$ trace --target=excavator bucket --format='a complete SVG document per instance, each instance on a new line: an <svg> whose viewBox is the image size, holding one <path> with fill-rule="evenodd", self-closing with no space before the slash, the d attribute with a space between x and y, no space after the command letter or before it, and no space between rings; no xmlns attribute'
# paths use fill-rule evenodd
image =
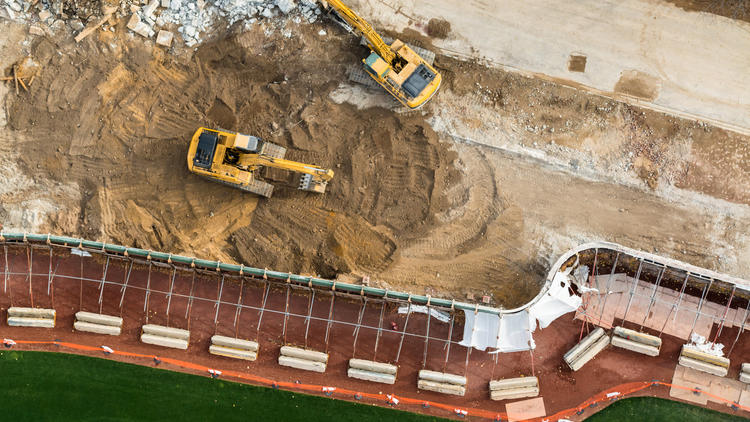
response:
<svg viewBox="0 0 750 422"><path fill-rule="evenodd" d="M327 182L321 181L317 181L313 179L312 175L308 174L305 174L300 177L299 189L301 190L319 193L324 193L327 186Z"/></svg>

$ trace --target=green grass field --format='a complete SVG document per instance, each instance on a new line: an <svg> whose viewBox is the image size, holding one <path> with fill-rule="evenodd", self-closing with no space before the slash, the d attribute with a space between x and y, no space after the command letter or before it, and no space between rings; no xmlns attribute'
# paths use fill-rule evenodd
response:
<svg viewBox="0 0 750 422"><path fill-rule="evenodd" d="M441 419L391 409L248 385L102 359L65 354L41 352L5 351L0 352L0 378L2 382L2 395L0 399L0 412L3 420L12 421L38 420L113 421L182 420L199 421L213 420L220 421L386 421L433 421Z"/></svg>
<svg viewBox="0 0 750 422"><path fill-rule="evenodd" d="M712 422L737 421L747 421L742 417L731 415L700 407L659 398L647 397L635 397L618 401L600 412L586 419L586 422L652 421L667 422L697 422L701 421Z"/></svg>
<svg viewBox="0 0 750 422"><path fill-rule="evenodd" d="M0 398L0 410L4 420L144 421L153 420L290 421L425 421L446 420L397 410L242 384L102 359L58 353L7 351L0 351L0 376L3 386L3 394ZM619 401L591 417L586 421L738 421L742 418L680 403L654 398L638 397Z"/></svg>

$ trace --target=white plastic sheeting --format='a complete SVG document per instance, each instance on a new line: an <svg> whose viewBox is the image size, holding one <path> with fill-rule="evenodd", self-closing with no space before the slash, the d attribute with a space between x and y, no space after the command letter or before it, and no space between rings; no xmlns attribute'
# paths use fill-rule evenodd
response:
<svg viewBox="0 0 750 422"><path fill-rule="evenodd" d="M423 305L413 305L409 306L402 306L398 308L398 314L405 314L409 312L414 312L426 314L428 313L428 307ZM437 319L442 322L447 323L451 320L448 314L432 308L430 308L429 312L431 316Z"/></svg>
<svg viewBox="0 0 750 422"><path fill-rule="evenodd" d="M482 351L493 347L498 352L507 353L534 349L535 345L532 334L539 321L539 328L545 328L560 316L578 309L582 302L581 297L571 293L569 272L557 272L547 292L538 300L528 308L518 312L501 316L464 310L465 315L464 334L460 344L467 347L473 347Z"/></svg>
<svg viewBox="0 0 750 422"><path fill-rule="evenodd" d="M567 274L559 271L555 276L547 292L536 302L529 308L530 313L539 321L539 327L543 329L560 316L576 310L582 304L582 298L570 292L570 281Z"/></svg>

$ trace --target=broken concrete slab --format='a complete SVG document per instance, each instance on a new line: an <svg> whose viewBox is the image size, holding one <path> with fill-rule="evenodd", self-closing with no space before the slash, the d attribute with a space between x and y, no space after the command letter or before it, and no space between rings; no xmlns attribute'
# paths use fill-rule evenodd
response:
<svg viewBox="0 0 750 422"><path fill-rule="evenodd" d="M41 36L45 35L45 31L40 27L35 25L31 25L29 28L29 33L30 35Z"/></svg>
<svg viewBox="0 0 750 422"><path fill-rule="evenodd" d="M165 46L166 47L170 47L173 39L173 33L170 32L165 30L160 30L157 35L156 42L159 45Z"/></svg>
<svg viewBox="0 0 750 422"><path fill-rule="evenodd" d="M138 23L133 30L136 33L146 38L149 38L154 35L154 31L153 30L150 26L143 22L138 22Z"/></svg>
<svg viewBox="0 0 750 422"><path fill-rule="evenodd" d="M158 7L161 1L157 0L151 0L151 1L148 5L143 8L143 12L145 16L153 18L154 13Z"/></svg>
<svg viewBox="0 0 750 422"><path fill-rule="evenodd" d="M130 18L127 24L127 28L131 30L135 30L135 29L140 22L140 19L137 14L133 13Z"/></svg>
<svg viewBox="0 0 750 422"><path fill-rule="evenodd" d="M40 21L45 22L50 18L52 17L52 13L45 9L43 10L42 10L38 13L38 17Z"/></svg>

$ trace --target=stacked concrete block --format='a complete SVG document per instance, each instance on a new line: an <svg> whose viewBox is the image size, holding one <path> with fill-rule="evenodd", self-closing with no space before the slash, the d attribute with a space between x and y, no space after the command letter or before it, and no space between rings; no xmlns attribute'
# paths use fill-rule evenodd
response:
<svg viewBox="0 0 750 422"><path fill-rule="evenodd" d="M536 397L539 393L539 386L538 377L523 377L489 381L490 397L493 400L504 400L531 397Z"/></svg>
<svg viewBox="0 0 750 422"><path fill-rule="evenodd" d="M283 366L287 366L303 370L324 373L327 367L328 357L328 353L319 352L291 346L283 346L281 348L278 363Z"/></svg>
<svg viewBox="0 0 750 422"><path fill-rule="evenodd" d="M251 361L256 361L259 347L258 343L254 341L244 340L229 337L214 335L211 339L211 345L208 350L212 354L226 357Z"/></svg>
<svg viewBox="0 0 750 422"><path fill-rule="evenodd" d="M683 345L678 362L680 365L694 369L711 374L722 377L727 375L730 362L730 360L724 357L711 355L700 351L695 348L688 345Z"/></svg>
<svg viewBox="0 0 750 422"><path fill-rule="evenodd" d="M742 382L750 384L750 363L743 363L741 367L741 371L739 376L739 380Z"/></svg>
<svg viewBox="0 0 750 422"><path fill-rule="evenodd" d="M12 307L7 310L7 322L9 326L29 327L48 328L55 328L56 311L53 309L33 308Z"/></svg>
<svg viewBox="0 0 750 422"><path fill-rule="evenodd" d="M388 384L394 384L396 379L397 370L397 366L385 363L359 359L350 359L347 373L348 377L369 381Z"/></svg>
<svg viewBox="0 0 750 422"><path fill-rule="evenodd" d="M142 327L141 341L144 343L158 345L158 346L174 348L185 350L188 348L190 332L186 330L150 324L147 324Z"/></svg>
<svg viewBox="0 0 750 422"><path fill-rule="evenodd" d="M75 314L76 320L74 323L75 330L100 334L104 334L117 336L121 334L121 328L124 320L120 317L80 311Z"/></svg>
<svg viewBox="0 0 750 422"><path fill-rule="evenodd" d="M592 359L608 345L610 340L601 327L599 327L585 337L575 346L564 355L564 360L573 371L577 371Z"/></svg>
<svg viewBox="0 0 750 422"><path fill-rule="evenodd" d="M662 342L661 338L621 327L614 327L613 335L611 339L611 343L613 346L621 348L651 356L657 356L659 355Z"/></svg>
<svg viewBox="0 0 750 422"><path fill-rule="evenodd" d="M418 389L433 391L445 394L449 394L463 396L465 395L467 381L466 377L458 375L427 370L420 370L418 380Z"/></svg>

